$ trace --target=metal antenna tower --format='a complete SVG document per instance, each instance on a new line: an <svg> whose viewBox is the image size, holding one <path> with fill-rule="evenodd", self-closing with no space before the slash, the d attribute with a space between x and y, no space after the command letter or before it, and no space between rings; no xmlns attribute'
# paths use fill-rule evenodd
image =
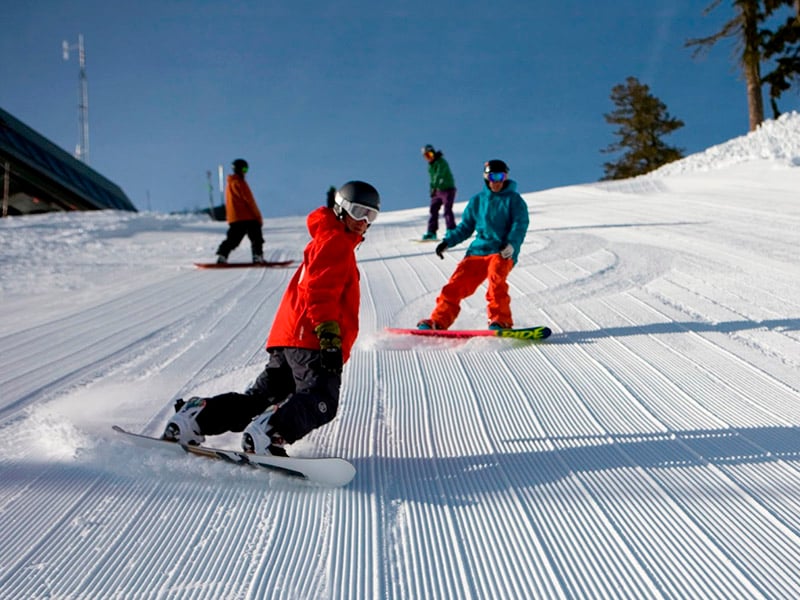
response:
<svg viewBox="0 0 800 600"><path fill-rule="evenodd" d="M69 50L77 48L78 52L80 72L79 77L79 124L80 130L79 142L76 148L75 154L78 159L88 164L89 156L89 134L88 111L88 86L86 73L85 56L85 52L82 33L78 35L78 45L70 45L67 41L63 41L62 45L63 57L65 61L69 59Z"/></svg>

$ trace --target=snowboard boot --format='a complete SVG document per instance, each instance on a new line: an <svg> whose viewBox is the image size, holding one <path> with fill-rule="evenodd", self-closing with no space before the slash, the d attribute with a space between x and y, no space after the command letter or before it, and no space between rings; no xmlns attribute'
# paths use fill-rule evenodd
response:
<svg viewBox="0 0 800 600"><path fill-rule="evenodd" d="M443 329L439 324L434 321L430 319L423 319L417 323L417 329L424 330L439 330Z"/></svg>
<svg viewBox="0 0 800 600"><path fill-rule="evenodd" d="M217 254L216 264L227 264L228 260L226 256L221 254Z"/></svg>
<svg viewBox="0 0 800 600"><path fill-rule="evenodd" d="M491 330L497 331L498 330L511 329L510 325L495 321L489 324L488 329Z"/></svg>
<svg viewBox="0 0 800 600"><path fill-rule="evenodd" d="M186 401L179 399L175 402L175 413L170 419L167 424L161 439L187 445L201 445L205 440L205 436L201 433L197 423L196 418L205 405L205 398L193 397Z"/></svg>
<svg viewBox="0 0 800 600"><path fill-rule="evenodd" d="M255 264L264 264L266 261L264 259L262 254L253 254L252 257L252 262Z"/></svg>
<svg viewBox="0 0 800 600"><path fill-rule="evenodd" d="M266 411L253 419L244 430L242 436L242 448L246 453L279 456L286 457L285 442L281 435L272 427L269 425L269 421L280 405L274 405L269 407Z"/></svg>
<svg viewBox="0 0 800 600"><path fill-rule="evenodd" d="M425 241L429 241L436 240L437 238L436 232L426 232L422 237L421 239Z"/></svg>

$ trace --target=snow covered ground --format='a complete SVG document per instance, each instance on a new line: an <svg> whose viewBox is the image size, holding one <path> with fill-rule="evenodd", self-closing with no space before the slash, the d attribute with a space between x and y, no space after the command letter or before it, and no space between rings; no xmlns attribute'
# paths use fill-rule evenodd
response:
<svg viewBox="0 0 800 600"><path fill-rule="evenodd" d="M753 133L635 180L562 188L526 195L533 220L519 263L510 278L517 325L549 324L555 334L543 344L491 339L449 341L389 336L384 326L410 326L426 315L466 245L438 260L431 245L410 242L424 231L425 208L383 214L358 252L362 276L362 333L346 372L338 419L289 448L293 456L343 455L357 466L356 480L343 489L327 489L275 475L175 454L136 451L110 430L113 423L144 433L160 434L175 397L243 389L264 365L263 342L291 269L209 272L192 269L193 260L211 258L226 226L189 217L111 213L54 214L0 220L0 294L3 309L0 336L0 598L282 598L800 598L800 227L800 115L792 114ZM268 258L298 258L307 238L302 217L269 221L265 228ZM457 327L484 327L484 300L480 292L465 303ZM537 175L514 170L523 190ZM213 443L238 447L238 436L227 434ZM481 184L477 177L462 189L462 201Z"/></svg>

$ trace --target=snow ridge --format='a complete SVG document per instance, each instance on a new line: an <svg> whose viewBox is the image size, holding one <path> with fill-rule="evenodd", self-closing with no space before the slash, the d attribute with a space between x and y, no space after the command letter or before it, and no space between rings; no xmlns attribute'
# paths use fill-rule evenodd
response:
<svg viewBox="0 0 800 600"><path fill-rule="evenodd" d="M800 113L794 111L783 114L777 120L766 120L753 132L711 147L702 152L694 154L668 164L648 174L647 177L662 177L695 172L707 172L712 170L725 168L748 161L769 161L778 165L800 166Z"/></svg>

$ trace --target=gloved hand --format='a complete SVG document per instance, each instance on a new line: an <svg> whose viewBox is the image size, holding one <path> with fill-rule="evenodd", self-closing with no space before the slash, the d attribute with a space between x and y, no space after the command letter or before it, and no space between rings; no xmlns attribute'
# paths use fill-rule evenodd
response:
<svg viewBox="0 0 800 600"><path fill-rule="evenodd" d="M438 190L434 189L433 189L431 190L430 191L430 197L432 198L437 194Z"/></svg>
<svg viewBox="0 0 800 600"><path fill-rule="evenodd" d="M319 338L321 366L326 370L333 373L341 373L343 366L342 345L340 328L338 322L334 321L325 321L314 327L314 332Z"/></svg>
<svg viewBox="0 0 800 600"><path fill-rule="evenodd" d="M508 244L507 244L501 249L500 254L503 259L508 259L512 257L514 252L514 248L510 243Z"/></svg>
<svg viewBox="0 0 800 600"><path fill-rule="evenodd" d="M436 247L435 251L437 255L440 259L444 259L444 252L447 248L448 246L446 242L442 240Z"/></svg>

